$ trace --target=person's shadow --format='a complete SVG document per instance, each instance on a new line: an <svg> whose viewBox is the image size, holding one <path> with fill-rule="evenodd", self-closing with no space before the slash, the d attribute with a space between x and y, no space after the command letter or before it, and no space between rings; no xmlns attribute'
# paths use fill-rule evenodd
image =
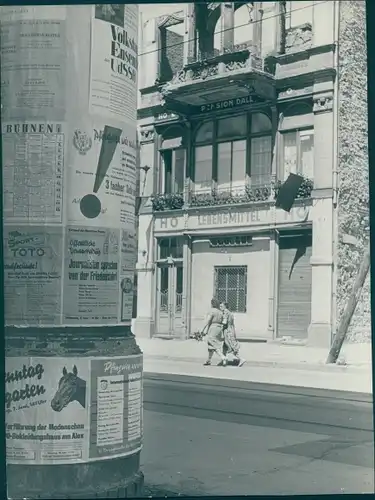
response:
<svg viewBox="0 0 375 500"><path fill-rule="evenodd" d="M240 360L236 359L229 359L231 360L227 360L227 365L225 366L238 366L240 362ZM223 366L223 363L221 362L217 365L219 366Z"/></svg>

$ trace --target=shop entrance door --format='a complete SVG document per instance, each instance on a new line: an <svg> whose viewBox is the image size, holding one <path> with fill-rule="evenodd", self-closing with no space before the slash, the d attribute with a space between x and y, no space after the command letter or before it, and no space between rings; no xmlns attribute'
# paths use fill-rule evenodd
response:
<svg viewBox="0 0 375 500"><path fill-rule="evenodd" d="M157 335L173 337L181 337L183 328L182 309L183 279L183 262L161 263L158 266L157 289Z"/></svg>
<svg viewBox="0 0 375 500"><path fill-rule="evenodd" d="M278 303L277 337L287 336L296 339L306 339L311 318L311 298L312 274L310 260L312 253L312 239L311 234L306 232L300 235L291 235L284 237L280 237L279 244L279 280Z"/></svg>

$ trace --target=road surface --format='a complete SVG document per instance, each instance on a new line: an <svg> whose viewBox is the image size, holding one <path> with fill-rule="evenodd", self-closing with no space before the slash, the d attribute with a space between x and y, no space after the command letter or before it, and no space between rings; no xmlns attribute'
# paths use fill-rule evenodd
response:
<svg viewBox="0 0 375 500"><path fill-rule="evenodd" d="M144 391L144 446L141 457L145 480L145 495L250 495L364 493L374 493L374 455L372 399L369 395L280 386L157 374L145 374Z"/></svg>

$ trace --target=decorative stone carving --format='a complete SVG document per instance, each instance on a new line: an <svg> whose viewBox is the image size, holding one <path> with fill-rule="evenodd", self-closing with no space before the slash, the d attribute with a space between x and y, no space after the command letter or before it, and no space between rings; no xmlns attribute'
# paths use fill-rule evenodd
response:
<svg viewBox="0 0 375 500"><path fill-rule="evenodd" d="M278 97L280 99L285 99L297 97L311 94L313 90L313 86L312 85L297 89L290 88L279 92Z"/></svg>
<svg viewBox="0 0 375 500"><path fill-rule="evenodd" d="M315 96L314 99L313 113L318 113L332 110L333 108L333 98L330 94L329 96Z"/></svg>
<svg viewBox="0 0 375 500"><path fill-rule="evenodd" d="M179 11L168 15L164 15L157 18L158 27L161 28L166 28L184 22L184 11Z"/></svg>
<svg viewBox="0 0 375 500"><path fill-rule="evenodd" d="M303 25L289 29L286 34L285 54L297 52L308 49L312 46L312 26L308 23Z"/></svg>
<svg viewBox="0 0 375 500"><path fill-rule="evenodd" d="M142 127L144 128L140 128L140 141L141 145L143 143L153 142L154 140L155 135L154 128L152 127Z"/></svg>

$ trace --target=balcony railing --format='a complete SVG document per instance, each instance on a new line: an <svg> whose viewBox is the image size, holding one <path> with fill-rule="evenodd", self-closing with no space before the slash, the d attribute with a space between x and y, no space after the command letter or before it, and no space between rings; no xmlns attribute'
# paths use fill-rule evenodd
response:
<svg viewBox="0 0 375 500"><path fill-rule="evenodd" d="M274 74L274 66L269 58L262 58L258 55L258 51L250 42L245 44L236 45L228 49L222 54L217 55L213 52L209 54L202 54L195 60L189 63L172 78L173 79L164 85L162 92L166 94L171 89L182 84L202 81L219 75L224 76L238 72L244 72L254 70Z"/></svg>
<svg viewBox="0 0 375 500"><path fill-rule="evenodd" d="M184 197L183 193L168 193L164 194L156 194L151 197L153 211L157 211L174 210L182 209L184 205Z"/></svg>
<svg viewBox="0 0 375 500"><path fill-rule="evenodd" d="M189 201L189 206L193 207L212 206L226 205L242 203L246 203L266 201L272 199L272 189L271 184L256 187L248 185L232 187L233 188L214 188L210 190L206 189L194 189L190 192Z"/></svg>
<svg viewBox="0 0 375 500"><path fill-rule="evenodd" d="M188 203L184 203L184 193L157 194L152 197L152 201L153 211L157 212L171 210L177 210L190 207L203 207L222 206L238 204L266 202L274 202L282 184L281 180L274 183L269 183L265 185L257 186L246 185L229 188L213 188L199 189L195 188L189 192ZM305 178L300 187L297 195L297 199L307 199L311 197L313 186L313 181Z"/></svg>

